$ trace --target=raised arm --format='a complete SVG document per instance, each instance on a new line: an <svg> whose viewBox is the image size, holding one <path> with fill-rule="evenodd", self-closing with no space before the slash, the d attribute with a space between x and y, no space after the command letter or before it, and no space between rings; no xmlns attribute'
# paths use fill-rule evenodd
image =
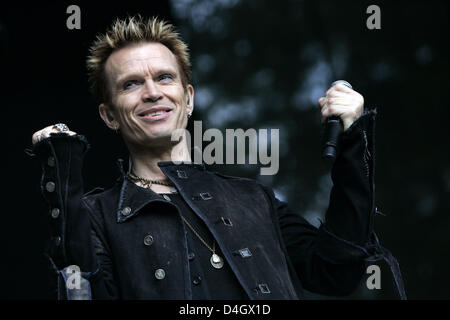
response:
<svg viewBox="0 0 450 320"><path fill-rule="evenodd" d="M342 135L341 148L332 170L333 185L330 197L330 201L325 220L318 229L311 225L303 218L289 208L287 204L276 199L273 200L287 252L302 283L308 290L322 294L339 296L350 294L361 281L366 261L372 262L384 259L390 266L401 298L406 298L404 291L402 279L397 262L390 252L380 245L373 229L373 221L376 210L375 204L374 161L375 150L374 146L375 134L375 111L369 111L356 120Z"/></svg>
<svg viewBox="0 0 450 320"><path fill-rule="evenodd" d="M38 158L42 166L41 189L42 194L49 207L49 218L51 237L46 253L58 277L58 299L69 299L114 298L117 294L111 279L112 272L109 267L102 268L102 264L109 266L109 256L99 235L101 231L99 226L91 222L90 213L82 199L84 192L82 174L83 159L90 146L84 136L78 135L62 125L56 125L47 127L35 133L32 138L33 148L27 153Z"/></svg>

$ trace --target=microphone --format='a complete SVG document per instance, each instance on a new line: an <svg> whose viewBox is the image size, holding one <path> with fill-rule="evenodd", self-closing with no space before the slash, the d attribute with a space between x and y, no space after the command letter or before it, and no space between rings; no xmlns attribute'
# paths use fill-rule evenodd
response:
<svg viewBox="0 0 450 320"><path fill-rule="evenodd" d="M333 162L336 158L338 146L339 146L340 136L343 130L343 126L341 121L339 117L335 116L332 116L327 119L325 126L324 141L323 146L322 157L326 160ZM337 80L332 83L331 86L332 87L340 83L352 89L352 86L347 81L343 80Z"/></svg>

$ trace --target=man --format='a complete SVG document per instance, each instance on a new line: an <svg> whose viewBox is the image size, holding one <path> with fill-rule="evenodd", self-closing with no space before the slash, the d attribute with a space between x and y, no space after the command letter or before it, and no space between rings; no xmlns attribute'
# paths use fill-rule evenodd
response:
<svg viewBox="0 0 450 320"><path fill-rule="evenodd" d="M121 168L121 176L116 185L105 191L96 190L83 195L81 171L83 157L88 148L87 140L61 124L44 128L33 135L33 153L40 158L43 167L42 190L50 208L52 239L48 254L58 275L60 298L77 299L302 299L302 288L322 294L339 296L350 294L359 283L365 270L365 261L385 258L395 270L396 263L388 251L380 246L373 231L373 216L375 212L374 183L374 111L363 113L363 96L342 85L333 86L319 102L323 120L332 115L341 117L344 128L341 150L331 173L334 183L325 222L317 229L275 197L273 191L254 180L226 176L208 171L204 164L191 163L186 134L173 142L172 135L176 130L185 128L194 108L194 89L191 84L190 64L186 46L170 24L160 20L134 17L126 20L117 20L105 34L98 37L92 47L87 61L93 92L98 99L100 116L109 128L120 131L130 154L128 169ZM75 275L81 275L78 282L72 280Z"/></svg>

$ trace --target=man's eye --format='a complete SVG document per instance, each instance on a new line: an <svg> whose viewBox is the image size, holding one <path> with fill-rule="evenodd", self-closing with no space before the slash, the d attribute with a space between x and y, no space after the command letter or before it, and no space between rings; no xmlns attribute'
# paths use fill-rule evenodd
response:
<svg viewBox="0 0 450 320"><path fill-rule="evenodd" d="M159 81L168 82L172 81L174 77L170 74L163 74L159 76Z"/></svg>
<svg viewBox="0 0 450 320"><path fill-rule="evenodd" d="M123 89L125 90L133 88L134 86L138 84L138 81L134 80L130 80L132 81L126 81L123 85Z"/></svg>

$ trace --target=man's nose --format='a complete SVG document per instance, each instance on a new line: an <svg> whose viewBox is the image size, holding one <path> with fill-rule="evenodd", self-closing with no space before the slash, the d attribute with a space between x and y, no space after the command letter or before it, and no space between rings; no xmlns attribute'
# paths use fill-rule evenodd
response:
<svg viewBox="0 0 450 320"><path fill-rule="evenodd" d="M146 80L143 93L142 96L143 101L146 102L150 101L151 102L155 102L162 98L163 96L161 91L159 87L157 86L153 80L149 79L150 80Z"/></svg>

